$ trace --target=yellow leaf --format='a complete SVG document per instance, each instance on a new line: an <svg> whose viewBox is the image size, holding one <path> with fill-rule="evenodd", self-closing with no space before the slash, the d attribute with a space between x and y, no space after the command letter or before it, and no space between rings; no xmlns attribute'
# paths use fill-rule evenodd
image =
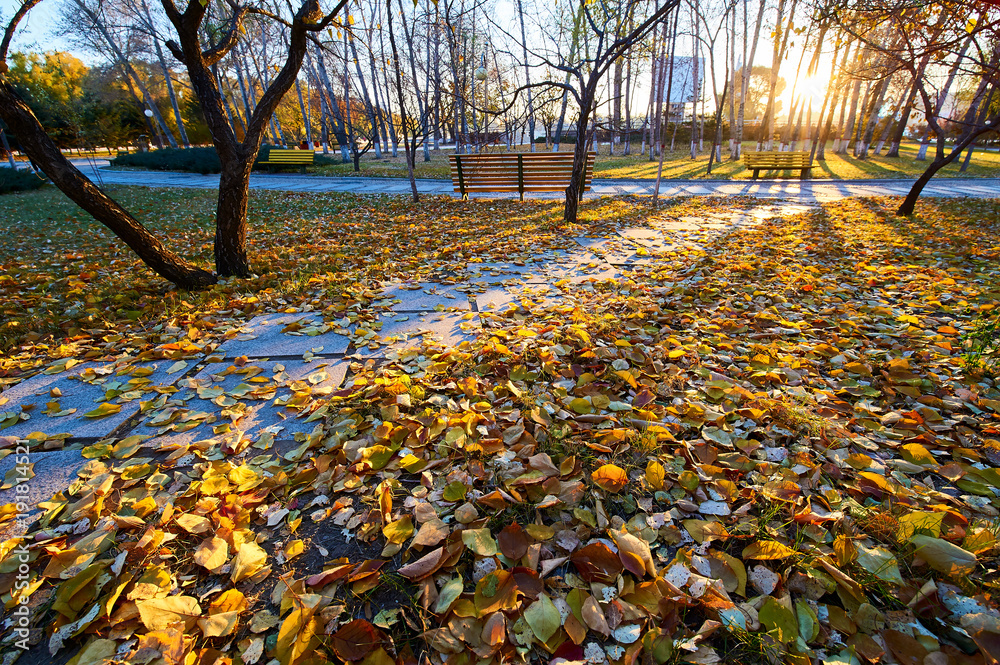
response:
<svg viewBox="0 0 1000 665"><path fill-rule="evenodd" d="M193 556L194 562L211 571L219 568L225 564L228 559L228 544L224 539L216 537L209 537L200 543Z"/></svg>
<svg viewBox="0 0 1000 665"><path fill-rule="evenodd" d="M665 475L665 470L662 464L655 460L650 460L647 465L646 472L646 479L648 484L655 490L662 490L664 485Z"/></svg>
<svg viewBox="0 0 1000 665"><path fill-rule="evenodd" d="M217 637L230 635L235 629L238 623L239 611L231 611L214 614L208 617L198 618L197 623L202 632L205 637Z"/></svg>
<svg viewBox="0 0 1000 665"><path fill-rule="evenodd" d="M411 518L408 514L402 518L386 525L383 529L383 534L389 542L402 545L412 536L414 529Z"/></svg>
<svg viewBox="0 0 1000 665"><path fill-rule="evenodd" d="M757 541L744 548L742 555L743 559L772 560L783 559L795 554L794 550L776 541Z"/></svg>
<svg viewBox="0 0 1000 665"><path fill-rule="evenodd" d="M628 481L627 475L625 471L619 467L613 464L605 464L592 473L592 480L600 487L612 493L617 493L627 485Z"/></svg>
<svg viewBox="0 0 1000 665"><path fill-rule="evenodd" d="M93 419L106 417L110 415L116 414L121 411L121 406L116 404L105 403L103 403L93 410L84 414L84 417Z"/></svg>
<svg viewBox="0 0 1000 665"><path fill-rule="evenodd" d="M283 550L284 555L286 560L290 560L295 557L301 555L304 551L304 541L297 539L287 543Z"/></svg>
<svg viewBox="0 0 1000 665"><path fill-rule="evenodd" d="M150 630L164 630L173 623L182 622L186 631L195 625L197 618L202 614L196 598L189 596L171 596L162 598L156 598L136 601L136 606L143 624Z"/></svg>
<svg viewBox="0 0 1000 665"><path fill-rule="evenodd" d="M254 542L249 542L241 545L232 563L231 576L232 583L236 583L253 575L263 567L267 558L266 552L258 545Z"/></svg>

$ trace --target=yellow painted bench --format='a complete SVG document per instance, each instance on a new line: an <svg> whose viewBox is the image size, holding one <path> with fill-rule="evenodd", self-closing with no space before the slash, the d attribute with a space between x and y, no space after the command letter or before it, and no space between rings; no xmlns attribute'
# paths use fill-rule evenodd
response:
<svg viewBox="0 0 1000 665"><path fill-rule="evenodd" d="M307 150L287 149L270 148L266 159L257 162L257 165L271 167L298 166L303 174L305 171L305 167L314 164L315 153Z"/></svg>
<svg viewBox="0 0 1000 665"><path fill-rule="evenodd" d="M804 151L760 151L758 152L744 152L744 165L753 171L753 179L757 179L761 170L800 170L802 179L809 178L812 165L810 152Z"/></svg>

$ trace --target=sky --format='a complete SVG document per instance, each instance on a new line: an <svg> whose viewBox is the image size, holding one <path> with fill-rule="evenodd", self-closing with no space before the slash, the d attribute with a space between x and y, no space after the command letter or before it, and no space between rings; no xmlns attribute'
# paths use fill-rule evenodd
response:
<svg viewBox="0 0 1000 665"><path fill-rule="evenodd" d="M72 50L63 38L55 34L51 27L57 23L61 0L45 0L30 11L25 19L21 23L13 41L12 50L36 50L40 51L63 50ZM0 16L3 20L4 27L21 4L21 0L0 0ZM82 54L75 54L87 63L88 59Z"/></svg>
<svg viewBox="0 0 1000 665"><path fill-rule="evenodd" d="M29 12L27 19L22 22L14 41L12 50L34 50L39 51L62 50L71 51L88 65L95 64L95 57L71 47L65 39L51 28L57 24L63 0L45 0ZM809 89L814 99L814 108L818 109L821 104L826 81L830 70L830 55L826 53L819 67L817 76L807 82L800 81L798 89ZM497 24L516 34L519 30L516 17L516 6L513 0L498 0L494 9L494 19ZM635 87L632 106L634 115L644 116L649 97L648 63L645 68L646 74ZM22 0L0 0L0 16L5 24L20 5ZM769 65L771 56L770 43L762 37L754 63ZM788 78L798 60L800 50L792 48L783 73ZM723 53L717 53L717 88L721 92L725 65ZM677 55L691 55L691 38L681 36L678 42ZM706 112L714 108L710 83L706 78L707 91ZM782 106L787 110L793 81L788 79ZM603 94L604 105L599 106L599 113L607 113L607 94ZM529 33L538 29L529 18L527 29Z"/></svg>

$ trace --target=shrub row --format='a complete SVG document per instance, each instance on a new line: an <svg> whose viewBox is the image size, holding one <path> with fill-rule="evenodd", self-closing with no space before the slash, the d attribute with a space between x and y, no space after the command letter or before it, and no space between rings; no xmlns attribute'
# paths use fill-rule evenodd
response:
<svg viewBox="0 0 1000 665"><path fill-rule="evenodd" d="M211 147L194 147L183 149L174 149L170 148L152 151L121 154L110 162L115 166L138 167L152 170L169 171L185 171L205 174L221 172L221 165L215 149Z"/></svg>
<svg viewBox="0 0 1000 665"><path fill-rule="evenodd" d="M0 194L4 194L12 192L33 190L41 187L46 181L29 170L18 170L7 167L0 167Z"/></svg>
<svg viewBox="0 0 1000 665"><path fill-rule="evenodd" d="M121 154L110 162L114 165L164 171L184 171L205 174L221 172L221 165L215 149L211 147L195 147L184 149L163 149L147 152ZM314 162L317 167L341 163L339 159L317 154ZM260 150L257 161L267 160L270 147L265 145Z"/></svg>

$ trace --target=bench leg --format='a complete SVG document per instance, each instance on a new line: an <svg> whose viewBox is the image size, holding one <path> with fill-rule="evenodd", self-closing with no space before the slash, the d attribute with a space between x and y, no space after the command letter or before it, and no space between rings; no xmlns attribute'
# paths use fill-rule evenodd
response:
<svg viewBox="0 0 1000 665"><path fill-rule="evenodd" d="M752 179L754 180L758 179L759 173L759 169L753 169L753 174Z"/></svg>
<svg viewBox="0 0 1000 665"><path fill-rule="evenodd" d="M801 175L800 179L804 179L803 180L812 178L811 177L811 167L807 168L802 169Z"/></svg>

